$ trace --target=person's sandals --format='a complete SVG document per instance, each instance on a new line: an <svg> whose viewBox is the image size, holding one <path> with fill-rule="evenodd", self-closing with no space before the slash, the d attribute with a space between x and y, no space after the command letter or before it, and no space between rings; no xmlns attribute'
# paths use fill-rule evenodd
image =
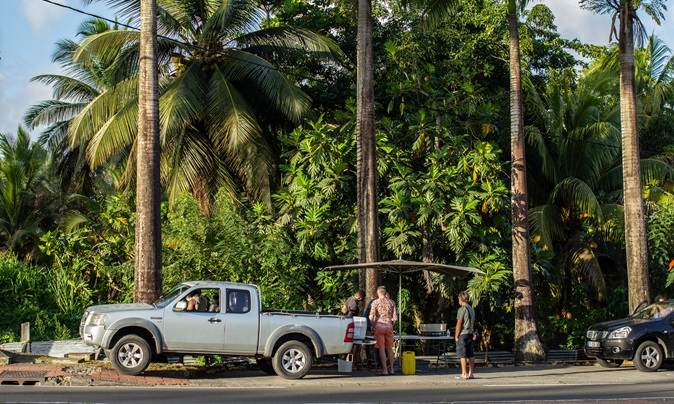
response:
<svg viewBox="0 0 674 404"><path fill-rule="evenodd" d="M459 375L461 376L456 376L455 379L458 380L468 380L469 378L465 376Z"/></svg>

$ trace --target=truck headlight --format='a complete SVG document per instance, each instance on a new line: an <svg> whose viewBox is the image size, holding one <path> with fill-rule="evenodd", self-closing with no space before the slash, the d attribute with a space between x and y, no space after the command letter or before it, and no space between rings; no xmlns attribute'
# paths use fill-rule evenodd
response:
<svg viewBox="0 0 674 404"><path fill-rule="evenodd" d="M608 339L625 339L631 331L631 328L627 326L620 328L613 331L609 334Z"/></svg>
<svg viewBox="0 0 674 404"><path fill-rule="evenodd" d="M94 325L105 325L105 324L107 320L107 316L103 314L97 313L92 313L89 320L89 324Z"/></svg>

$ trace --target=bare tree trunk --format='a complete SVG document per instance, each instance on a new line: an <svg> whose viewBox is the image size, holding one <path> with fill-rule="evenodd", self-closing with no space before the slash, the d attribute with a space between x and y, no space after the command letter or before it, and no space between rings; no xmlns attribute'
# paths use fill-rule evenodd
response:
<svg viewBox="0 0 674 404"><path fill-rule="evenodd" d="M521 73L518 29L519 25L515 0L509 0L509 12L508 16L510 37L510 104L511 126L511 178L512 200L511 204L512 214L513 271L515 290L515 361L541 361L545 359L545 354L538 335L533 296L530 256L528 213L528 202L526 178L526 166L522 98Z"/></svg>
<svg viewBox="0 0 674 404"><path fill-rule="evenodd" d="M374 262L380 260L379 241L376 157L374 103L372 34L372 9L371 0L358 0L357 65L357 179L358 187L357 191L358 209L358 244L359 262ZM366 291L368 300L376 296L376 289L379 283L377 273L373 268L360 271L360 287Z"/></svg>
<svg viewBox="0 0 674 404"><path fill-rule="evenodd" d="M635 12L630 1L626 1L622 7L620 13L619 50L620 58L620 97L623 173L625 233L628 280L629 308L631 313L643 300L650 301L649 274L647 244L642 194L642 185L636 103L633 24L635 17Z"/></svg>
<svg viewBox="0 0 674 404"><path fill-rule="evenodd" d="M152 302L160 295L162 284L162 254L160 204L160 183L159 170L160 156L159 133L159 99L156 51L157 47L156 36L157 27L156 16L157 7L156 0L141 0L140 23L141 21L139 80L139 104L137 150L136 230L135 245L134 302Z"/></svg>

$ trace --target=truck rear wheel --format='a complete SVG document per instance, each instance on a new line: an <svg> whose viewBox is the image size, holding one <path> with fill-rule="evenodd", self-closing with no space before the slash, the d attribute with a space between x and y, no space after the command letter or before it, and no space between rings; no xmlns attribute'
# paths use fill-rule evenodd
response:
<svg viewBox="0 0 674 404"><path fill-rule="evenodd" d="M136 375L144 371L148 366L152 356L152 352L150 346L146 340L137 335L131 334L123 337L118 340L110 351L109 359L114 368L119 372L128 375Z"/></svg>
<svg viewBox="0 0 674 404"><path fill-rule="evenodd" d="M298 379L303 377L307 374L311 367L312 359L312 354L308 347L304 344L298 341L288 341L279 347L273 357L272 362L273 368L278 375L286 379Z"/></svg>

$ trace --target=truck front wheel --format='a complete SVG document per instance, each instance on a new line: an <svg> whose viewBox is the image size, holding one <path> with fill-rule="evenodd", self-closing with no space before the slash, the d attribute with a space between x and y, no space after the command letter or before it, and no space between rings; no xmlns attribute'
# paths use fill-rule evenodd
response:
<svg viewBox="0 0 674 404"><path fill-rule="evenodd" d="M109 359L114 368L119 372L128 375L136 375L144 371L149 365L152 355L151 349L147 341L140 336L131 334L123 337L118 340L110 351Z"/></svg>
<svg viewBox="0 0 674 404"><path fill-rule="evenodd" d="M279 347L273 357L272 362L274 371L280 376L286 379L298 379L303 377L307 374L311 367L312 357L311 352L306 345L298 341L288 341Z"/></svg>

